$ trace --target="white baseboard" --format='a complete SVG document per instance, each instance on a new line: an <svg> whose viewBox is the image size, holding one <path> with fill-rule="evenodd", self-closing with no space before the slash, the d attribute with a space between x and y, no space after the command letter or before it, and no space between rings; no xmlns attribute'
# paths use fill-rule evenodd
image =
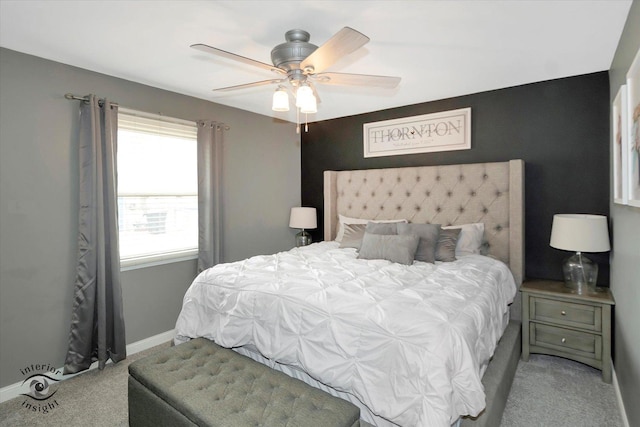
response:
<svg viewBox="0 0 640 427"><path fill-rule="evenodd" d="M173 329L163 333L141 340L128 345L126 347L128 355L132 355L172 340L175 336L175 332Z"/></svg>
<svg viewBox="0 0 640 427"><path fill-rule="evenodd" d="M161 344L168 342L174 338L174 330L171 330L133 343L126 346L127 355L132 355ZM5 387L0 388L0 403L1 403L19 396L24 392L22 382L18 382ZM65 380L88 371L84 371L77 374L61 375L51 375L60 380ZM98 362L94 362L88 370L92 370L98 367ZM63 366L57 370L63 373ZM106 362L111 364L111 361Z"/></svg>
<svg viewBox="0 0 640 427"><path fill-rule="evenodd" d="M630 425L627 417L625 408L618 382L617 377L613 364L612 365L612 384L614 388L618 405L621 415L623 427L630 427Z"/></svg>

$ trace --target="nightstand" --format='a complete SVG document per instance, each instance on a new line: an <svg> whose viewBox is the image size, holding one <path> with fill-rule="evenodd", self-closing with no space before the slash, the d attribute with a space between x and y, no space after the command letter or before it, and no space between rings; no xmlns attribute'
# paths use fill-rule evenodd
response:
<svg viewBox="0 0 640 427"><path fill-rule="evenodd" d="M528 361L529 353L539 353L563 357L589 365L602 371L603 382L612 383L611 363L611 308L615 303L609 288L597 288L596 292L580 294L566 287L563 282L547 280L530 280L523 283L520 289L522 293L522 361Z"/></svg>

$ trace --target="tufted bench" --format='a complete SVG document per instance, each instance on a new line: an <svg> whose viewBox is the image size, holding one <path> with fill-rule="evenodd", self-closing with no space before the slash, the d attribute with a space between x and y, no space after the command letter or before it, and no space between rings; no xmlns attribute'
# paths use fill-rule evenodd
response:
<svg viewBox="0 0 640 427"><path fill-rule="evenodd" d="M331 395L228 349L223 348L204 338L198 338L183 344L163 350L132 363L129 368L128 392L129 426L261 426L270 427L287 426L348 427L359 426L360 410L351 403Z"/></svg>

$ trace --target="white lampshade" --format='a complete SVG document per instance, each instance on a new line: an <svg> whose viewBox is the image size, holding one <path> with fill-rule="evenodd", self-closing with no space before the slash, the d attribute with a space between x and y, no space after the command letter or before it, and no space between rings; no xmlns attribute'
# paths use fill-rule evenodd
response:
<svg viewBox="0 0 640 427"><path fill-rule="evenodd" d="M287 91L284 87L280 86L275 92L273 96L272 109L274 111L289 111L289 99Z"/></svg>
<svg viewBox="0 0 640 427"><path fill-rule="evenodd" d="M289 227L293 228L306 229L313 229L317 228L317 221L316 208L304 207L292 207L290 217Z"/></svg>
<svg viewBox="0 0 640 427"><path fill-rule="evenodd" d="M607 220L607 216L582 214L555 214L553 220L550 242L550 246L562 250L581 252L605 252L610 250L610 246Z"/></svg>

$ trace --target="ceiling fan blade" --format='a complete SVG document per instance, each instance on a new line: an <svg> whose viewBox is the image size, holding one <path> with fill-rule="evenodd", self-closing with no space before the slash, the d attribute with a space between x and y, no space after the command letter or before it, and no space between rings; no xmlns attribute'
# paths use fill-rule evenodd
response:
<svg viewBox="0 0 640 427"><path fill-rule="evenodd" d="M239 55L232 53L216 48L203 44L194 44L190 46L190 47L200 51L212 54L244 63L250 65L258 67L266 70L271 71L277 72L281 74L286 74L286 72L272 65L258 61Z"/></svg>
<svg viewBox="0 0 640 427"><path fill-rule="evenodd" d="M212 90L220 92L225 91L229 91L254 87L271 84L275 84L282 83L288 79L271 79L269 80L257 81L255 82L237 85L219 88L214 89Z"/></svg>
<svg viewBox="0 0 640 427"><path fill-rule="evenodd" d="M371 86L385 88L395 88L400 83L401 79L400 77L373 75L327 72L309 76L314 82L323 84L344 85Z"/></svg>
<svg viewBox="0 0 640 427"><path fill-rule="evenodd" d="M326 42L317 49L300 63L300 68L303 70L307 69L309 73L317 73L326 69L344 56L347 55L368 43L370 39L363 34L349 27L344 27Z"/></svg>

